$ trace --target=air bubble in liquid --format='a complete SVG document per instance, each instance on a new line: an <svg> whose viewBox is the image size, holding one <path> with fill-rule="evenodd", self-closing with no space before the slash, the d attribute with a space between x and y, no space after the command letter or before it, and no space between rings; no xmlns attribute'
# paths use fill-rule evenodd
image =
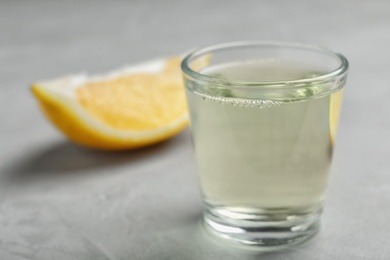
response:
<svg viewBox="0 0 390 260"><path fill-rule="evenodd" d="M193 93L200 96L201 96L203 100L208 101L216 102L223 105L229 105L241 107L257 107L261 109L264 108L268 108L281 105L282 103L283 102L268 100L251 100L239 98L231 97L233 98L227 97L219 97L211 96L206 94L195 92Z"/></svg>

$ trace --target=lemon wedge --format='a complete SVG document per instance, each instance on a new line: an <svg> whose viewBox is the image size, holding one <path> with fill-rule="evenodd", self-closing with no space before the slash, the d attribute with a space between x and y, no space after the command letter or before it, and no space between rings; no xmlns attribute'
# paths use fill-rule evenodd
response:
<svg viewBox="0 0 390 260"><path fill-rule="evenodd" d="M340 114L342 102L343 93L343 89L331 94L330 98L329 115L329 122L330 138L332 145L334 142L335 137L337 131Z"/></svg>
<svg viewBox="0 0 390 260"><path fill-rule="evenodd" d="M77 143L88 147L106 150L122 150L148 146L172 137L188 126L188 115L183 82L180 69L181 57L167 58L124 68L102 76L75 75L48 81L39 82L32 85L32 91L44 113L51 122L71 140Z"/></svg>

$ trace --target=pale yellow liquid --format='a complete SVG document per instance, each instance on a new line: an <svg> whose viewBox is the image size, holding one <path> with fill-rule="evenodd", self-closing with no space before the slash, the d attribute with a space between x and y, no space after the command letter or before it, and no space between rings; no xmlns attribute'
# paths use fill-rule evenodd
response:
<svg viewBox="0 0 390 260"><path fill-rule="evenodd" d="M269 93L264 97L257 93L255 98L239 96L244 94L239 90L230 91L222 90L215 91L213 87L200 89L196 85L187 88L193 138L197 164L202 189L206 202L214 206L225 207L241 211L257 209L282 209L306 208L320 204L323 198L330 166L332 151L329 127L330 95L317 95L315 89L309 91L295 90L287 96ZM226 79L240 79L250 81L275 77L287 79L299 79L308 74L306 68L259 65L252 64L246 67L241 64L210 69L206 72Z"/></svg>

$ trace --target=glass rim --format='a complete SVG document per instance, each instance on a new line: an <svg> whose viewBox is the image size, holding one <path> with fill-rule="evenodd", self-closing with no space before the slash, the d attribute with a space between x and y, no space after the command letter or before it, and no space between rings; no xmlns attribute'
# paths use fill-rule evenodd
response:
<svg viewBox="0 0 390 260"><path fill-rule="evenodd" d="M347 59L340 53L333 51L330 49L314 45L296 42L272 41L237 41L235 42L231 42L212 45L196 49L187 55L182 61L181 66L183 73L195 79L211 83L224 85L225 88L244 87L270 87L275 89L275 86L283 86L283 89L290 88L300 88L302 84L317 82L323 82L345 74L348 70L349 65ZM332 56L336 58L340 61L340 65L334 70L314 77L292 80L268 81L251 81L229 80L224 79L200 73L190 68L189 63L193 60L203 55L216 51L223 50L236 49L242 47L272 47L294 48L304 50L314 51Z"/></svg>

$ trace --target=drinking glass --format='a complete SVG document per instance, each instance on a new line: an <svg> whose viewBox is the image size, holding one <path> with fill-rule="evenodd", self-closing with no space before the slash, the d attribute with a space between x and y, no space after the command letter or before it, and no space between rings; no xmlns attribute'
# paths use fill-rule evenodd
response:
<svg viewBox="0 0 390 260"><path fill-rule="evenodd" d="M278 250L304 241L311 237L318 231L329 171L340 110L342 95L349 64L343 55L324 48L297 43L271 42L234 42L202 48L191 53L182 61L182 70L184 76L197 169L204 201L204 225L209 232L223 239L231 244L263 251Z"/></svg>

